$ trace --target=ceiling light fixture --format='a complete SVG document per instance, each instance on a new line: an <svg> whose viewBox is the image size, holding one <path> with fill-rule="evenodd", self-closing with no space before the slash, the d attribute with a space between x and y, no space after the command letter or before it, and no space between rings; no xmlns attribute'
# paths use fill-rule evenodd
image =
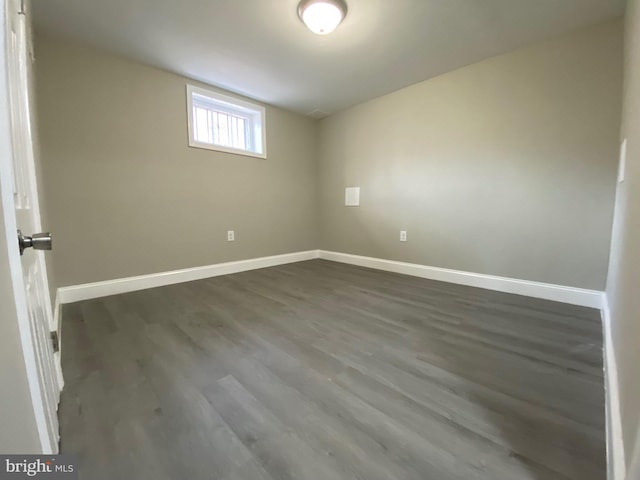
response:
<svg viewBox="0 0 640 480"><path fill-rule="evenodd" d="M347 6L344 0L302 0L299 5L298 10L299 17L312 32L321 35L325 35L334 31L342 21L346 15L347 11Z"/></svg>

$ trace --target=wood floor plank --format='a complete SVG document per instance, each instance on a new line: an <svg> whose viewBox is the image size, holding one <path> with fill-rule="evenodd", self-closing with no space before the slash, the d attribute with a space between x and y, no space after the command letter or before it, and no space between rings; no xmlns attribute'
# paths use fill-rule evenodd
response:
<svg viewBox="0 0 640 480"><path fill-rule="evenodd" d="M329 478L344 478L332 457L315 452L299 438L298 434L285 426L238 382L231 376L227 376L217 382L206 390L207 397L240 439L260 460L265 469L276 479L323 480Z"/></svg>
<svg viewBox="0 0 640 480"><path fill-rule="evenodd" d="M63 311L63 370L66 381L59 410L62 451L80 455L80 479L156 479L277 480L285 479L442 480L599 480L605 477L604 406L601 328L596 310L318 260L291 264L65 305Z"/></svg>

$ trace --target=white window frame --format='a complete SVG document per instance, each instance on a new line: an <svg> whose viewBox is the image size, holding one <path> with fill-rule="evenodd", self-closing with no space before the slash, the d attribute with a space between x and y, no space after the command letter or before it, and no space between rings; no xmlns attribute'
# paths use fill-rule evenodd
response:
<svg viewBox="0 0 640 480"><path fill-rule="evenodd" d="M191 147L206 149L247 156L265 159L267 158L266 137L266 111L263 106L220 93L216 91L186 84L189 145ZM233 115L242 114L250 118L252 131L251 138L258 145L255 145L256 151L233 148L195 140L194 124L193 94L207 97L223 112L227 112Z"/></svg>

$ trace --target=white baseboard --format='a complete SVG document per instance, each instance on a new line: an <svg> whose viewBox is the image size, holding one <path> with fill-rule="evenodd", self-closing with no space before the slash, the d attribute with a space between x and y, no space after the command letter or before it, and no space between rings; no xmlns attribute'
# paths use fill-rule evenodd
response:
<svg viewBox="0 0 640 480"><path fill-rule="evenodd" d="M91 283L59 288L58 295L59 301L63 304L141 290L229 274L291 263L318 258L318 250L256 258L172 271Z"/></svg>
<svg viewBox="0 0 640 480"><path fill-rule="evenodd" d="M488 275L355 255L321 250L311 250L301 252L250 259L159 273L58 288L56 302L63 304L196 280L318 258L440 281L476 287L601 309L603 292Z"/></svg>
<svg viewBox="0 0 640 480"><path fill-rule="evenodd" d="M604 292L577 288L495 276L428 266L335 252L320 250L319 258L355 265L409 275L423 278L475 287L555 301L570 304L600 309L602 305L602 296Z"/></svg>
<svg viewBox="0 0 640 480"><path fill-rule="evenodd" d="M622 433L622 425L619 398L619 389L617 363L614 351L611 327L611 320L608 299L605 293L603 297L602 315L604 346L604 364L606 401L606 434L607 452L608 480L624 480L626 476L625 454Z"/></svg>

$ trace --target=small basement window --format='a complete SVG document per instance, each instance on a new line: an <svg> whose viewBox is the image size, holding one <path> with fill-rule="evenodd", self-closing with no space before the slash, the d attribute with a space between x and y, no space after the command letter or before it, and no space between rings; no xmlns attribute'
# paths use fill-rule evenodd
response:
<svg viewBox="0 0 640 480"><path fill-rule="evenodd" d="M193 147L202 148L257 157L266 158L265 131L265 111L264 107L210 90L188 85L187 87L189 145Z"/></svg>

